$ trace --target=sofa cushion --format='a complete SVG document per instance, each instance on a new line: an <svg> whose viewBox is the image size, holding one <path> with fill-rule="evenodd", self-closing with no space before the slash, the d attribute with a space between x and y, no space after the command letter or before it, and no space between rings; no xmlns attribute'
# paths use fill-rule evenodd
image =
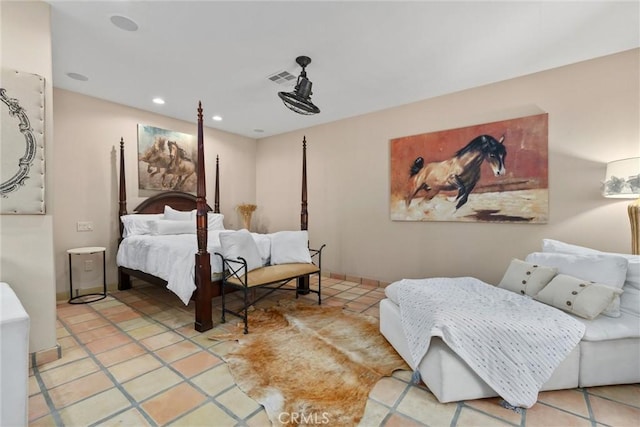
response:
<svg viewBox="0 0 640 427"><path fill-rule="evenodd" d="M564 274L588 281L592 281L619 289L623 287L627 273L627 268L628 262L626 258L617 255L600 253L584 254L572 254L540 252L535 252L527 256L525 260L529 262L557 268L559 274ZM613 317L618 317L620 314L620 300L617 295L602 314Z"/></svg>
<svg viewBox="0 0 640 427"><path fill-rule="evenodd" d="M498 285L498 287L512 291L524 295L534 296L548 284L557 273L557 269L552 267L548 267L532 263L525 262L517 259L513 259L510 264L501 281Z"/></svg>
<svg viewBox="0 0 640 427"><path fill-rule="evenodd" d="M621 293L621 290L608 286L562 274L559 274L533 298L539 301L575 315L589 319L593 319L599 315L611 302L617 294Z"/></svg>

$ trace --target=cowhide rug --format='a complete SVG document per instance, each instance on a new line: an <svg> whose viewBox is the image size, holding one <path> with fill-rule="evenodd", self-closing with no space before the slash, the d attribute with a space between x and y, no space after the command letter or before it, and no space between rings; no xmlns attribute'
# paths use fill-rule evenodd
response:
<svg viewBox="0 0 640 427"><path fill-rule="evenodd" d="M282 302L273 308L255 310L249 314L249 335L242 334L242 328L227 323L216 329L210 339L223 340L238 340L238 346L227 354L224 358L238 386L249 396L263 405L273 425L356 425L362 417L369 393L379 379L399 369L409 369L402 359L379 332L378 320L368 316L343 311L341 307L329 307Z"/></svg>

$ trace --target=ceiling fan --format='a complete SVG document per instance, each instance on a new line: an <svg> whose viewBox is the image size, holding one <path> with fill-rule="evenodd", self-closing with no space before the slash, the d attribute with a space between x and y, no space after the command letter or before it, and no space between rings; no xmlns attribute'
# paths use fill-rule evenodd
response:
<svg viewBox="0 0 640 427"><path fill-rule="evenodd" d="M305 68L311 63L311 59L306 56L300 56L296 58L296 62L302 67L302 69L293 92L279 92L278 95L282 100L286 107L297 113L305 115L310 115L319 113L320 109L312 103L310 97L312 94L312 82L307 79Z"/></svg>

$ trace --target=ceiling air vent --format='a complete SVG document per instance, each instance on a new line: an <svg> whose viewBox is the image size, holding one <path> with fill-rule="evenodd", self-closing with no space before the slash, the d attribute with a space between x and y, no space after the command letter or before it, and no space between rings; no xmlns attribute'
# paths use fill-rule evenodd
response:
<svg viewBox="0 0 640 427"><path fill-rule="evenodd" d="M267 77L270 81L280 85L292 85L296 83L297 76L293 75L287 71L279 71L272 74Z"/></svg>

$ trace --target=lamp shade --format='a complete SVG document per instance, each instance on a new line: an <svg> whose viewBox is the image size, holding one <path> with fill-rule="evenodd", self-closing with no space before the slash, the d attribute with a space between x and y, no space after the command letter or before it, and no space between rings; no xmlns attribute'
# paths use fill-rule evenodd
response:
<svg viewBox="0 0 640 427"><path fill-rule="evenodd" d="M635 157L611 162L607 163L603 192L604 196L610 198L640 198L640 157Z"/></svg>

